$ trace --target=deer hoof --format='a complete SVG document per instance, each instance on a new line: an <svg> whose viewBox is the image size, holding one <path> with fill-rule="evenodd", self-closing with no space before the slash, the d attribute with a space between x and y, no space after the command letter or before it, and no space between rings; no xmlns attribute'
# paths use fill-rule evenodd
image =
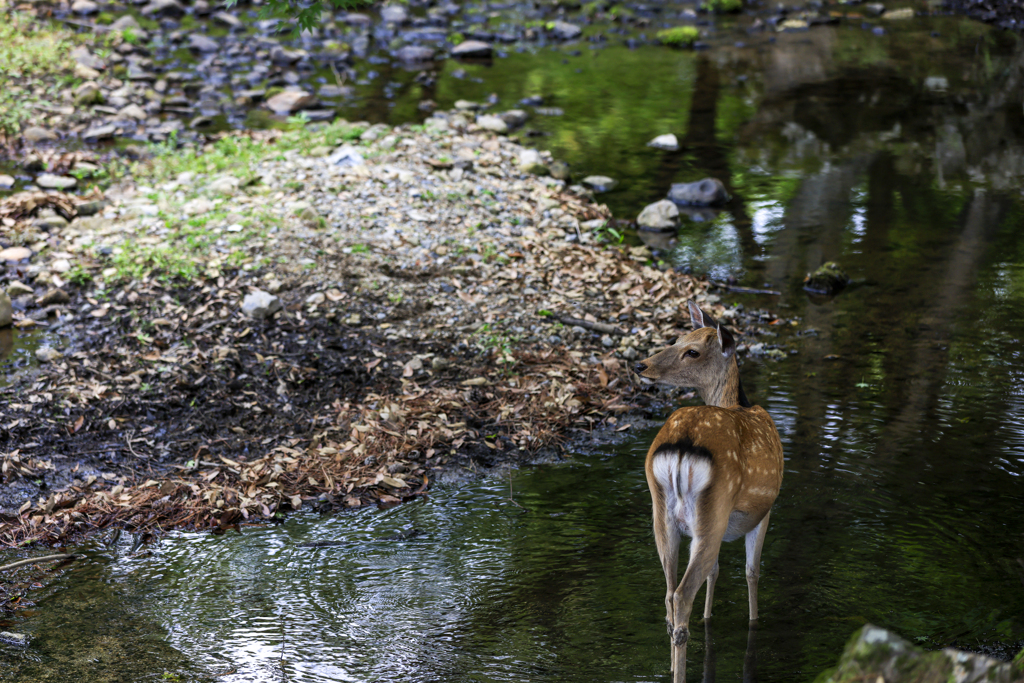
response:
<svg viewBox="0 0 1024 683"><path fill-rule="evenodd" d="M688 628L684 627L678 627L672 634L672 641L675 646L681 646L687 643L689 636Z"/></svg>

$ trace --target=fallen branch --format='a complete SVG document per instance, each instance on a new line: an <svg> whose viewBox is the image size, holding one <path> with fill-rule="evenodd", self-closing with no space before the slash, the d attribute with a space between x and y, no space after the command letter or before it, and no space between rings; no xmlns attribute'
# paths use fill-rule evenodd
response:
<svg viewBox="0 0 1024 683"><path fill-rule="evenodd" d="M627 336L628 332L621 330L618 326L596 322L592 322L570 316L557 314L553 314L551 317L566 325L584 327L582 328L606 334L615 334L621 336Z"/></svg>
<svg viewBox="0 0 1024 683"><path fill-rule="evenodd" d="M39 562L55 561L65 559L71 559L76 556L73 554L57 554L53 555L26 559L14 562L0 567L0 571L12 569L22 566Z"/></svg>
<svg viewBox="0 0 1024 683"><path fill-rule="evenodd" d="M773 290L752 288L737 286L719 282L712 281L709 283L713 286L730 292L748 294L764 294L768 295L781 296L781 292Z"/></svg>

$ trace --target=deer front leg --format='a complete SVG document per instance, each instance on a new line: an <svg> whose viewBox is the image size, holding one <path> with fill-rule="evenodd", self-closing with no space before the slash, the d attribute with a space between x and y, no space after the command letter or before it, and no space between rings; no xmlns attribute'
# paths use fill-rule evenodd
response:
<svg viewBox="0 0 1024 683"><path fill-rule="evenodd" d="M746 577L748 585L749 613L749 621L756 621L758 617L758 583L760 571L760 558L769 520L770 509L756 527L746 534L745 538L746 560Z"/></svg>

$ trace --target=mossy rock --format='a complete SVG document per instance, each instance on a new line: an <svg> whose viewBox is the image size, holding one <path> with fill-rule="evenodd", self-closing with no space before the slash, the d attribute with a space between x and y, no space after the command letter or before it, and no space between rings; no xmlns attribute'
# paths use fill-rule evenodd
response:
<svg viewBox="0 0 1024 683"><path fill-rule="evenodd" d="M840 659L838 666L822 673L815 679L815 683L848 683L883 680L887 683L947 683L960 680L983 681L991 683L1016 683L1021 680L1020 675L1012 670L1016 665L998 661L982 655L950 649L939 651L929 651L918 648L890 631L869 624L857 631L848 643Z"/></svg>
<svg viewBox="0 0 1024 683"><path fill-rule="evenodd" d="M733 13L740 12L743 8L743 0L704 0L699 7L705 11L721 14L726 13Z"/></svg>
<svg viewBox="0 0 1024 683"><path fill-rule="evenodd" d="M693 26L680 26L660 31L656 34L656 38L662 43L674 47L686 47L690 46L696 41L700 34L699 29Z"/></svg>
<svg viewBox="0 0 1024 683"><path fill-rule="evenodd" d="M836 294L850 282L849 278L837 262L827 262L805 278L804 283L804 289L815 294L830 296Z"/></svg>

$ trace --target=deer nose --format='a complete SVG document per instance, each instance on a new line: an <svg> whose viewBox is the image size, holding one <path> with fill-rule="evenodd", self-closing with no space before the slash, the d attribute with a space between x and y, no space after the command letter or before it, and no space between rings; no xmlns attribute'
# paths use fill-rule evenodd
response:
<svg viewBox="0 0 1024 683"><path fill-rule="evenodd" d="M636 374L641 375L647 369L647 365L643 362L638 362L633 366L633 370Z"/></svg>

